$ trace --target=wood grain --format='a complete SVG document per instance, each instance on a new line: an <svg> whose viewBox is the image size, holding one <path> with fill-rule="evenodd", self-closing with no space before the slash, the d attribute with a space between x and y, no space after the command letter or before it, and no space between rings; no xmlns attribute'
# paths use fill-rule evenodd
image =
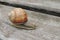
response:
<svg viewBox="0 0 60 40"><path fill-rule="evenodd" d="M19 29L9 25L7 24L11 22L9 21L8 17L8 13L14 8L12 7L1 5L0 5L1 6L0 11L0 32L1 36L0 37L4 40L60 40L60 17L58 17L50 15L44 14L37 12L25 10L26 11L28 15L30 20L28 21L30 22L34 22L32 23L36 24L37 28L34 30L29 30ZM3 38L2 36L3 34Z"/></svg>

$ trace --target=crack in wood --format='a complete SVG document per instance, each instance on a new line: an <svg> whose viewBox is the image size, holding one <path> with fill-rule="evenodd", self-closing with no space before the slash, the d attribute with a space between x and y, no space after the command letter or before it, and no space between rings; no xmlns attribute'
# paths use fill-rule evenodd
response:
<svg viewBox="0 0 60 40"><path fill-rule="evenodd" d="M44 9L32 7L27 6L19 4L14 4L6 2L4 2L0 1L0 5L1 4L14 7L22 8L27 10L39 12L52 15L60 17L60 13L59 12L51 11Z"/></svg>

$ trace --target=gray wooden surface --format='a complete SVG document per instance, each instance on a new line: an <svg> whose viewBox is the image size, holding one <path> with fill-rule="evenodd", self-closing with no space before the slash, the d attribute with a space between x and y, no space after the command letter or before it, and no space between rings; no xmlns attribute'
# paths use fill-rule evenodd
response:
<svg viewBox="0 0 60 40"><path fill-rule="evenodd" d="M18 29L7 24L4 22L9 22L8 17L8 13L14 8L12 7L1 5L0 5L0 38L2 38L4 40L60 40L60 17L58 17L50 15L40 13L31 11L25 10L27 13L29 17L32 21L31 22L35 23L37 27L35 30L28 30Z"/></svg>
<svg viewBox="0 0 60 40"><path fill-rule="evenodd" d="M15 4L20 4L32 7L40 8L52 11L56 11L60 12L60 0L36 0L38 1L34 0L17 0L19 1L15 0L0 0L1 1L7 2Z"/></svg>

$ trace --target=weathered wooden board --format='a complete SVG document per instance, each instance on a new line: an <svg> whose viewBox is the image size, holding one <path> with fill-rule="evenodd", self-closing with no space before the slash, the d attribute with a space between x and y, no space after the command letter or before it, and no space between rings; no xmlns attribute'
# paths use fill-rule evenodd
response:
<svg viewBox="0 0 60 40"><path fill-rule="evenodd" d="M33 20L31 22L35 23L37 27L35 30L25 30L16 28L9 25L4 22L10 23L9 22L8 16L9 12L14 8L12 7L1 5L0 5L0 38L2 38L4 40L60 40L60 17L58 17L50 15L40 13L31 11L25 10L27 13L29 17L29 19Z"/></svg>
<svg viewBox="0 0 60 40"><path fill-rule="evenodd" d="M0 0L1 1L10 3L17 4L24 5L32 7L39 8L40 10L40 8L52 11L56 11L60 12L60 0L36 0L38 1L34 0L17 0L19 1L15 0Z"/></svg>

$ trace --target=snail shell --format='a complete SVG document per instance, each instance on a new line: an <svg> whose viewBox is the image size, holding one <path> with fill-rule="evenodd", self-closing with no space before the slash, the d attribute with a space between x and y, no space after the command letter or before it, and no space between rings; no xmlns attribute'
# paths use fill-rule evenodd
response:
<svg viewBox="0 0 60 40"><path fill-rule="evenodd" d="M16 8L14 9L13 9L9 15L9 19L10 19L12 23L18 24L22 24L26 23L28 19L27 16L26 11L25 13L24 9L20 8Z"/></svg>

